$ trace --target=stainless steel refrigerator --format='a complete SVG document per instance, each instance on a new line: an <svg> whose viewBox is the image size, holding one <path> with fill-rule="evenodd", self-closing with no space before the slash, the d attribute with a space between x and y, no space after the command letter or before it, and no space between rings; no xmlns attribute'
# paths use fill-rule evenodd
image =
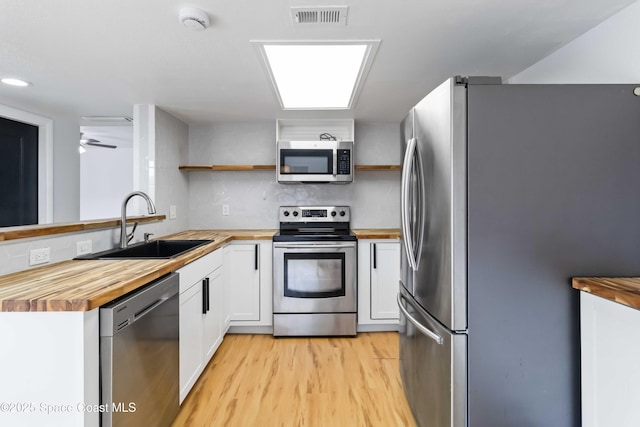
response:
<svg viewBox="0 0 640 427"><path fill-rule="evenodd" d="M454 78L445 81L415 106L401 124L403 152L401 216L402 220L401 283L397 301L401 309L400 368L404 389L419 427L580 426L580 372L579 297L569 284L571 276L640 276L640 97L634 95L634 85L503 85L498 78Z"/></svg>

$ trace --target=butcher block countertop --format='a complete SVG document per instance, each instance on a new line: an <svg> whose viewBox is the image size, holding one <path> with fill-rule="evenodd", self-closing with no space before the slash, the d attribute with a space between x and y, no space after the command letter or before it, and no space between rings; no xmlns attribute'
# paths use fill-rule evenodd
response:
<svg viewBox="0 0 640 427"><path fill-rule="evenodd" d="M572 278L572 285L573 288L628 306L635 309L640 309L640 277L586 277L582 278Z"/></svg>
<svg viewBox="0 0 640 427"><path fill-rule="evenodd" d="M358 239L400 239L400 229L353 229L354 235L355 233Z"/></svg>
<svg viewBox="0 0 640 427"><path fill-rule="evenodd" d="M0 311L88 311L105 304L148 283L153 280L178 269L235 239L270 239L275 230L242 230L225 233L217 231L187 231L162 238L165 239L196 239L214 240L213 242L196 248L174 259L140 260L71 260L14 273L0 277Z"/></svg>
<svg viewBox="0 0 640 427"><path fill-rule="evenodd" d="M277 230L260 229L262 230L190 230L164 237L161 239L194 240L213 240L213 242L196 248L178 257L171 259L109 260L70 260L14 273L0 277L0 311L17 311L21 312L36 311L88 311L105 304L154 280L180 268L234 240L270 240ZM359 238L399 238L399 230L392 229L353 230Z"/></svg>

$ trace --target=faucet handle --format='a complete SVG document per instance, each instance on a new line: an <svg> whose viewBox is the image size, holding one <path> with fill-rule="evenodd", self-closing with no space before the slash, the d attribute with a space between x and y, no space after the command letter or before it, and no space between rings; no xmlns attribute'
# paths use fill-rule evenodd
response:
<svg viewBox="0 0 640 427"><path fill-rule="evenodd" d="M131 241L133 239L136 228L137 228L138 222L136 222L138 221L134 222L133 227L131 231L132 232L127 235L127 243Z"/></svg>
<svg viewBox="0 0 640 427"><path fill-rule="evenodd" d="M155 234L153 233L144 233L144 242L149 242L149 237Z"/></svg>

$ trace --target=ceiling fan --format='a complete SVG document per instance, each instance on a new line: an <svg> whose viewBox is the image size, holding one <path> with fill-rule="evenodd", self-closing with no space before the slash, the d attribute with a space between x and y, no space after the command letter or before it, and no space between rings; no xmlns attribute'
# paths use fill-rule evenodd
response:
<svg viewBox="0 0 640 427"><path fill-rule="evenodd" d="M81 132L80 135L80 148L82 148L87 145L92 146L104 148L116 149L117 147L118 146L114 145L102 143L98 140L91 138L85 138Z"/></svg>

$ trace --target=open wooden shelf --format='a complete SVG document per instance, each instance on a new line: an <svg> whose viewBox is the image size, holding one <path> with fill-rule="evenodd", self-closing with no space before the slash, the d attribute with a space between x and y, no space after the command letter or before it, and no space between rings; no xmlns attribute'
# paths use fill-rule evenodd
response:
<svg viewBox="0 0 640 427"><path fill-rule="evenodd" d="M275 171L276 167L275 165L180 165L178 169L186 171L260 171L271 170ZM355 165L355 171L399 171L402 167L399 165Z"/></svg>
<svg viewBox="0 0 640 427"><path fill-rule="evenodd" d="M399 165L355 165L355 170L360 171L399 171L401 170L401 166Z"/></svg>
<svg viewBox="0 0 640 427"><path fill-rule="evenodd" d="M191 171L235 171L274 170L275 172L276 165L180 165L179 168L180 170Z"/></svg>

